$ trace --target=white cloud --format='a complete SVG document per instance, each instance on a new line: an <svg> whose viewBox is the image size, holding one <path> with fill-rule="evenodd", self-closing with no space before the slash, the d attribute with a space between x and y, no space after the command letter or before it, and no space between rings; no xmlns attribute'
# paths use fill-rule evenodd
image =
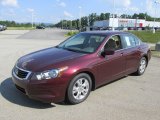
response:
<svg viewBox="0 0 160 120"><path fill-rule="evenodd" d="M129 7L128 9L133 12L135 12L133 13L139 12L139 8L137 7Z"/></svg>
<svg viewBox="0 0 160 120"><path fill-rule="evenodd" d="M120 0L120 2L123 3L121 4L125 6L123 7L129 7L131 4L131 0Z"/></svg>
<svg viewBox="0 0 160 120"><path fill-rule="evenodd" d="M27 11L30 12L34 12L35 10L31 8L27 8Z"/></svg>
<svg viewBox="0 0 160 120"><path fill-rule="evenodd" d="M160 0L157 0L154 2L160 4Z"/></svg>
<svg viewBox="0 0 160 120"><path fill-rule="evenodd" d="M118 7L129 7L131 4L131 0L115 0L115 6ZM108 3L113 6L113 1L109 0L102 0L105 1Z"/></svg>
<svg viewBox="0 0 160 120"><path fill-rule="evenodd" d="M155 10L154 5L152 0L146 0L146 4L147 8L146 6L147 12L148 14L152 16L155 16Z"/></svg>
<svg viewBox="0 0 160 120"><path fill-rule="evenodd" d="M81 6L77 7L80 9L83 7Z"/></svg>
<svg viewBox="0 0 160 120"><path fill-rule="evenodd" d="M9 9L8 11L8 15L11 16L15 16L16 15L14 10L13 9Z"/></svg>
<svg viewBox="0 0 160 120"><path fill-rule="evenodd" d="M16 0L0 0L0 3L4 6L17 7L18 7L18 1Z"/></svg>
<svg viewBox="0 0 160 120"><path fill-rule="evenodd" d="M160 17L160 13L159 15L160 9L160 0L157 0L157 4L155 4L155 2L151 0L146 0L146 7L147 13L153 17ZM155 12L156 12L156 13L155 14Z"/></svg>
<svg viewBox="0 0 160 120"><path fill-rule="evenodd" d="M60 1L59 6L63 7L66 7L66 3L62 2L61 3Z"/></svg>
<svg viewBox="0 0 160 120"><path fill-rule="evenodd" d="M65 18L66 17L74 18L72 17L74 16L70 13L66 11L64 11Z"/></svg>
<svg viewBox="0 0 160 120"><path fill-rule="evenodd" d="M156 4L155 3L153 0L146 0L146 12L153 17L160 17L160 13L159 15L160 9L160 0L156 0L159 2ZM156 13L155 14L155 12L156 12Z"/></svg>
<svg viewBox="0 0 160 120"><path fill-rule="evenodd" d="M134 4L132 0L115 0L115 12L117 9L121 9L117 11L117 14L131 14L136 13L140 11L140 7L139 9L136 5L135 7ZM109 2L110 2L111 6L113 6L113 1L105 0ZM114 10L113 8L112 10Z"/></svg>

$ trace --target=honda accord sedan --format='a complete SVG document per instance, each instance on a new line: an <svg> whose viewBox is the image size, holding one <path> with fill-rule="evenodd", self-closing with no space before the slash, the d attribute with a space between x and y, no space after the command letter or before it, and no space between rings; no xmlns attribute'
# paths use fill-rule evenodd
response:
<svg viewBox="0 0 160 120"><path fill-rule="evenodd" d="M147 44L143 43L139 38L134 35L130 33L124 32L96 32L83 32L69 38L63 42L56 46L38 51L24 56L18 59L12 71L12 78L15 85L17 89L18 89L28 96L29 98L49 103L54 102L54 103L63 101L67 101L72 104L77 104L82 102L87 99L91 91L96 89L96 88L113 81L124 76L134 73L138 75L142 75L145 71L151 57L151 53L149 48Z"/></svg>

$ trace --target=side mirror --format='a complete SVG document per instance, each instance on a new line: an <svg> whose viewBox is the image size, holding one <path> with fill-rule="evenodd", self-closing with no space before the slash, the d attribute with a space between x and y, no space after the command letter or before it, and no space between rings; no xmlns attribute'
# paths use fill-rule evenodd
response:
<svg viewBox="0 0 160 120"><path fill-rule="evenodd" d="M115 53L115 51L113 50L105 50L102 52L102 56L106 57L104 56L108 55L114 55Z"/></svg>

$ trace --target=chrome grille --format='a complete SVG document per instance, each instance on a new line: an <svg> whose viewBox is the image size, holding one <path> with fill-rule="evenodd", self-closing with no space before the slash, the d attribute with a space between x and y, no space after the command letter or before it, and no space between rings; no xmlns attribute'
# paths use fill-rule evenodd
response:
<svg viewBox="0 0 160 120"><path fill-rule="evenodd" d="M15 77L19 78L20 79L28 79L29 75L30 77L31 72L26 70L21 69L17 67L14 68L14 73Z"/></svg>

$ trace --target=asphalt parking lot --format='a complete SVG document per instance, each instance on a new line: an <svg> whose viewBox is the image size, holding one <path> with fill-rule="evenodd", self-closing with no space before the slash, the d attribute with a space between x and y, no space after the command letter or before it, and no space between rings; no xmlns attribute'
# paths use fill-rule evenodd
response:
<svg viewBox="0 0 160 120"><path fill-rule="evenodd" d="M0 120L51 120L49 119L56 120L160 120L160 58L152 58L146 71L143 76L128 76L110 84L104 86L92 92L86 101L80 104L76 105L66 105L62 103L56 104L46 104L32 100L31 100L16 89L11 79L11 70L15 63L17 59L25 54L41 49L57 45L59 43L65 39L64 34L67 32L57 29L48 29L44 30L38 30L26 31L16 30L6 31L0 32L0 94Z"/></svg>

